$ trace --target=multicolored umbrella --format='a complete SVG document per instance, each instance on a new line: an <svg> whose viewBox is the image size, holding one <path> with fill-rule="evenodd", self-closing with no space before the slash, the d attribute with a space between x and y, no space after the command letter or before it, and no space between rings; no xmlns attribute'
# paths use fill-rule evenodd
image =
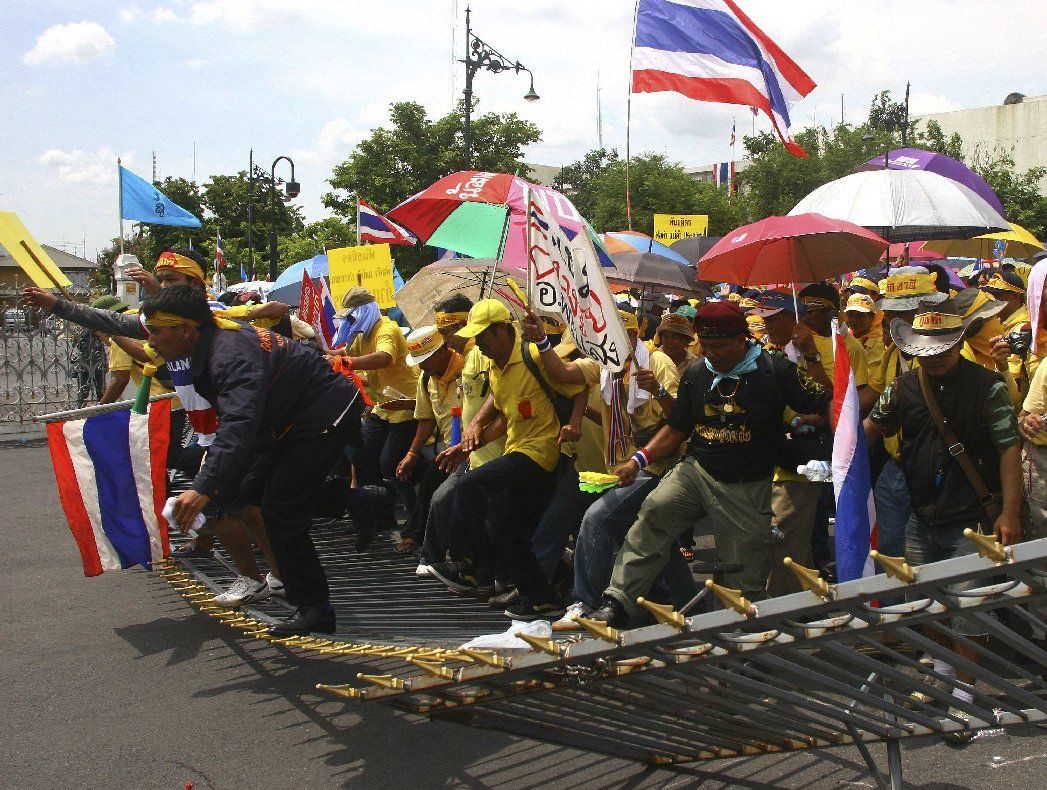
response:
<svg viewBox="0 0 1047 790"><path fill-rule="evenodd" d="M676 251L647 235L639 232L631 231L614 231L601 234L606 246L616 242L626 245L630 248L622 251L652 253L686 265L690 264L689 260ZM615 245L615 250L608 246L608 251L613 254L621 249L619 245Z"/></svg>
<svg viewBox="0 0 1047 790"><path fill-rule="evenodd" d="M774 216L739 228L721 239L698 263L698 277L703 280L719 281L743 285L761 285L820 281L841 274L876 265L888 244L883 238L864 228L845 221L830 219L816 213L784 217Z"/></svg>
<svg viewBox="0 0 1047 790"><path fill-rule="evenodd" d="M964 185L981 197L1002 216L1006 217L1004 207L996 194L984 179L961 162L945 155L919 148L902 148L887 152L888 169L899 170L921 170L936 173ZM879 156L856 168L855 172L884 169L884 156Z"/></svg>
<svg viewBox="0 0 1047 790"><path fill-rule="evenodd" d="M386 216L411 231L425 244L451 250L473 258L496 259L500 268L514 275L525 275L527 266L526 233L526 202L528 189L532 199L540 202L570 237L584 230L589 234L605 266L612 265L600 240L591 230L568 198L553 188L532 184L517 176L479 171L462 171L447 176L389 211Z"/></svg>

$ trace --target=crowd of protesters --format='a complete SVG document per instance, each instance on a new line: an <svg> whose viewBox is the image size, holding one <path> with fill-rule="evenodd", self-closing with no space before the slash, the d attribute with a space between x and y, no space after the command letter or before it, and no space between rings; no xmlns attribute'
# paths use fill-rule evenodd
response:
<svg viewBox="0 0 1047 790"><path fill-rule="evenodd" d="M1044 300L1047 260L1030 267L994 263L963 284L941 267L901 265L805 287L753 290L723 288L709 300L624 301L618 306L633 349L625 369L615 375L578 352L562 322L509 308L503 301L454 295L434 305L434 324L407 331L383 313L365 288L351 288L341 305L349 336L343 347L324 353L310 328L277 303L208 302L203 261L190 250L163 253L152 272L134 272L149 295L139 311L109 296L87 308L29 288L23 299L108 339L112 380L102 399L112 400L149 365L160 364L153 392L178 391L171 435L179 436L188 419L198 437L186 447L174 440L168 463L194 479L174 505L174 518L186 531L201 512L208 522L182 554L205 557L218 539L241 574L216 603L234 607L279 594L297 608L273 633L289 635L336 630L325 575L309 534L315 516L351 517L358 552L391 551L459 594L473 596L515 620L549 619L555 632L577 630L579 617L622 628L645 621L638 597L682 606L697 594L690 559L695 532L712 534L727 584L753 601L801 589L784 557L832 578L833 484L799 469L831 458L830 412L834 380L834 331L841 327L868 440L878 522L878 551L916 565L974 552L964 528L992 534L1004 545L1047 535L1047 367L1037 364L1047 352ZM579 482L592 473L616 476L617 484L599 493ZM962 695L973 677L960 673L953 693ZM268 572L258 567L252 542L266 555ZM393 544L372 541L383 530L398 535Z"/></svg>

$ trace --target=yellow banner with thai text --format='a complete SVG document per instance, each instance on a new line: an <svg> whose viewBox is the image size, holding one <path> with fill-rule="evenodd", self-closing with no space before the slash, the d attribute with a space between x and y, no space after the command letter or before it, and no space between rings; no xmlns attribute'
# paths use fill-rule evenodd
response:
<svg viewBox="0 0 1047 790"><path fill-rule="evenodd" d="M694 215L654 214L654 239L667 245L684 238L690 238L708 235L709 215Z"/></svg>
<svg viewBox="0 0 1047 790"><path fill-rule="evenodd" d="M348 290L357 286L365 287L374 297L379 308L385 309L395 307L393 277L393 265L389 244L374 244L354 247L349 247L327 250L331 294L336 310L340 310L343 298Z"/></svg>

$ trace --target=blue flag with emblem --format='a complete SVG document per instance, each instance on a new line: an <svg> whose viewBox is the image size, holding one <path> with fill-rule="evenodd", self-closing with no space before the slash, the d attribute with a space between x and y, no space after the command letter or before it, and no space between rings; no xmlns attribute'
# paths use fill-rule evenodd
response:
<svg viewBox="0 0 1047 790"><path fill-rule="evenodd" d="M120 192L121 218L148 224L188 227L201 227L201 221L191 213L173 202L149 182L120 166Z"/></svg>

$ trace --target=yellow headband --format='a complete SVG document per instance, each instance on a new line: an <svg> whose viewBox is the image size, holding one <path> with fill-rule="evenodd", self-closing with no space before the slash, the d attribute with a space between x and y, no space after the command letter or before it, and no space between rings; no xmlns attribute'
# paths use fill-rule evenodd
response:
<svg viewBox="0 0 1047 790"><path fill-rule="evenodd" d="M636 315L627 311L619 310L625 329L639 332L639 323Z"/></svg>
<svg viewBox="0 0 1047 790"><path fill-rule="evenodd" d="M855 277L849 282L848 287L859 287L873 291L878 291L878 284L867 278L859 277Z"/></svg>
<svg viewBox="0 0 1047 790"><path fill-rule="evenodd" d="M435 314L435 323L438 328L444 328L455 325L467 323L468 319L468 312L443 312L437 311Z"/></svg>
<svg viewBox="0 0 1047 790"><path fill-rule="evenodd" d="M1000 275L997 274L992 276L990 280L982 287L985 289L992 289L1025 296L1025 290L1019 288L1009 283Z"/></svg>
<svg viewBox="0 0 1047 790"><path fill-rule="evenodd" d="M438 332L430 332L430 333L416 339L407 341L407 346L409 354L415 357L425 355L434 352L445 345L444 340L442 335Z"/></svg>
<svg viewBox="0 0 1047 790"><path fill-rule="evenodd" d="M159 311L144 319L145 325L149 327L169 327L183 325L201 326L199 323L190 319L170 313ZM216 314L212 314L212 318L214 323L218 328L226 330L235 330L241 326L237 322L220 316Z"/></svg>
<svg viewBox="0 0 1047 790"><path fill-rule="evenodd" d="M916 315L913 322L913 328L927 332L950 332L959 329L963 327L962 319L958 315L935 312L929 312Z"/></svg>
<svg viewBox="0 0 1047 790"><path fill-rule="evenodd" d="M935 276L929 273L918 273L907 275L896 275L888 277L882 289L883 295L887 298L899 298L910 297L928 294L933 294L936 290L936 281Z"/></svg>
<svg viewBox="0 0 1047 790"><path fill-rule="evenodd" d="M201 267L194 261L177 253L166 251L160 255L154 268L154 272L163 269L173 269L203 282L205 279L205 275Z"/></svg>

